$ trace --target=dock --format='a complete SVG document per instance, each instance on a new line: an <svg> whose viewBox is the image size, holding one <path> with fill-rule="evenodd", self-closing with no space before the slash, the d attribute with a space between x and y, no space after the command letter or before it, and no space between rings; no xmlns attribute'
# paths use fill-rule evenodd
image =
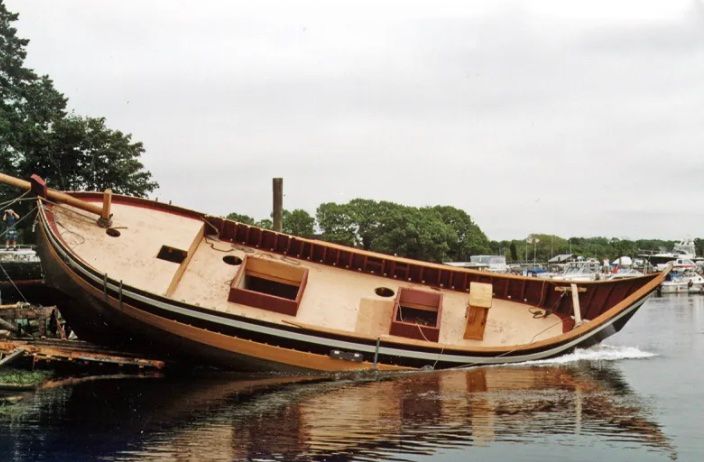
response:
<svg viewBox="0 0 704 462"><path fill-rule="evenodd" d="M165 362L157 359L144 358L127 352L115 351L82 341L75 340L43 339L41 340L6 340L0 341L0 366L10 363L30 360L32 367L56 367L65 366L83 368L118 369L128 371L159 371L165 368Z"/></svg>

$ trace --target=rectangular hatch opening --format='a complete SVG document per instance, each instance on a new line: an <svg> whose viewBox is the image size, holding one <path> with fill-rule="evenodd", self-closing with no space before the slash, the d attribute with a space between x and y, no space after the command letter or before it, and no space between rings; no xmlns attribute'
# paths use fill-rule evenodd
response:
<svg viewBox="0 0 704 462"><path fill-rule="evenodd" d="M291 300L295 300L300 286L271 280L251 275L245 275L244 282L244 287L245 289Z"/></svg>
<svg viewBox="0 0 704 462"><path fill-rule="evenodd" d="M442 294L438 292L432 292L408 288L400 288L395 303L391 325L390 334L421 340L438 342L442 310Z"/></svg>
<svg viewBox="0 0 704 462"><path fill-rule="evenodd" d="M188 254L187 251L179 249L165 245L163 245L157 255L157 258L167 261L175 263L180 264L185 260Z"/></svg>
<svg viewBox="0 0 704 462"><path fill-rule="evenodd" d="M279 261L251 256L247 256L232 282L229 293L228 301L289 315L296 315L307 282L308 270L300 266L288 264Z"/></svg>

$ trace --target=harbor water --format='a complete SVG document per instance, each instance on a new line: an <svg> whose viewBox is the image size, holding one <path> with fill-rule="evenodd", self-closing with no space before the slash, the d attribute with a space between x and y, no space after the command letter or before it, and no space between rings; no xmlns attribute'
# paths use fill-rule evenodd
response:
<svg viewBox="0 0 704 462"><path fill-rule="evenodd" d="M320 461L377 460L441 461L472 460L492 461L521 460L696 461L704 459L704 394L701 390L704 382L704 296L672 296L651 298L622 331L596 347L553 360L509 366L348 378L263 376L113 377L44 389L30 394L18 403L0 408L0 461L83 460L127 461L196 460Z"/></svg>

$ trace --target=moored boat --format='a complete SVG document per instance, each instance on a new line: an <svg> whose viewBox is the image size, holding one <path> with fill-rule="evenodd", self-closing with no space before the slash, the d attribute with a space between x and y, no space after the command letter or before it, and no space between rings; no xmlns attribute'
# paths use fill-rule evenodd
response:
<svg viewBox="0 0 704 462"><path fill-rule="evenodd" d="M667 276L658 290L661 294L698 293L704 293L704 277L696 272L689 270L681 270L677 271L673 270Z"/></svg>
<svg viewBox="0 0 704 462"><path fill-rule="evenodd" d="M615 281L570 282L490 273L401 258L284 234L144 199L101 193L60 193L47 189L42 180L33 176L32 184L0 175L0 180L38 192L39 251L47 283L73 298L59 308L80 338L103 344L116 344L182 361L245 370L343 371L354 370L401 370L427 367L440 368L527 361L557 356L598 342L620 330L664 278L667 272Z"/></svg>
<svg viewBox="0 0 704 462"><path fill-rule="evenodd" d="M603 278L601 271L602 267L601 263L595 259L591 258L586 260L580 260L567 263L563 271L555 275L553 278L568 281L595 281Z"/></svg>

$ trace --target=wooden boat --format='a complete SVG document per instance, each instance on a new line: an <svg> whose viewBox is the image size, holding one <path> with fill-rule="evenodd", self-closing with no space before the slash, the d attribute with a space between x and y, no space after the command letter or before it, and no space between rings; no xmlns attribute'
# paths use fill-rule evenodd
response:
<svg viewBox="0 0 704 462"><path fill-rule="evenodd" d="M332 371L443 368L536 360L565 354L579 347L588 347L619 331L664 279L666 272L623 280L574 283L483 272L411 260L284 234L148 200L105 193L61 193L48 189L41 179L33 176L31 183L0 175L0 180L22 188L32 188L38 197L38 247L47 283L73 298L59 308L80 338L102 344L116 344L175 359L242 370Z"/></svg>

